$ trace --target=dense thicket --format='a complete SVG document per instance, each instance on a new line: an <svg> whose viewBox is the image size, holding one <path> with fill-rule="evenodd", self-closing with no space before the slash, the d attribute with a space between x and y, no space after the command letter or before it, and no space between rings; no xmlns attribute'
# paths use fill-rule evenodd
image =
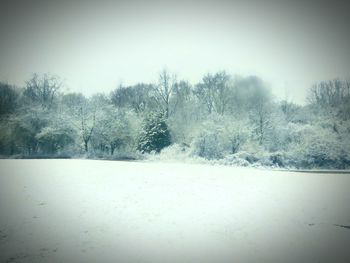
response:
<svg viewBox="0 0 350 263"><path fill-rule="evenodd" d="M303 106L287 101L276 101L265 83L259 77L232 77L224 71L205 75L199 83L192 85L163 70L157 83L142 83L131 86L121 86L109 94L97 94L88 98L82 94L62 92L62 83L58 76L44 75L35 75L25 83L25 87L15 87L7 83L0 83L0 154L5 157L68 157L139 158L141 153L158 152L170 145L170 149L178 147L189 156L225 160L231 164L246 165L270 165L304 168L346 168L350 166L350 82L337 79L318 83L310 88L307 104Z"/></svg>

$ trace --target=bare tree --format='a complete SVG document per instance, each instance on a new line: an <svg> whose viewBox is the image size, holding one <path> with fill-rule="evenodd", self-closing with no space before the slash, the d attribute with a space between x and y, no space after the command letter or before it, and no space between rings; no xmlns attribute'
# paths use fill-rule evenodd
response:
<svg viewBox="0 0 350 263"><path fill-rule="evenodd" d="M284 115L287 122L289 122L293 121L295 117L300 109L300 108L301 107L296 104L288 101L288 100L284 100L280 102L280 108L282 111Z"/></svg>
<svg viewBox="0 0 350 263"><path fill-rule="evenodd" d="M126 86L128 87L121 86L116 89L111 93L110 98L115 107L122 108L128 107L134 110L137 114L144 112L148 108L152 107L151 91L154 89L153 85L140 83L133 86Z"/></svg>
<svg viewBox="0 0 350 263"><path fill-rule="evenodd" d="M71 93L73 94L64 95L62 101L67 107L68 112L67 113L67 118L71 120L71 123L79 135L79 136L82 141L85 153L89 151L89 143L92 137L93 132L95 128L96 122L96 118L97 104L96 99L94 101L87 99L84 95L77 93Z"/></svg>
<svg viewBox="0 0 350 263"><path fill-rule="evenodd" d="M313 85L309 92L308 100L311 105L318 106L318 109L325 111L329 114L334 117L340 117L344 119L350 119L350 82L346 80L335 79L328 81L323 81Z"/></svg>
<svg viewBox="0 0 350 263"><path fill-rule="evenodd" d="M178 111L182 111L184 109L185 105L191 99L192 91L191 86L188 82L181 80L183 81L178 82L174 87L173 94L174 95L172 101L173 102L172 113L174 113Z"/></svg>
<svg viewBox="0 0 350 263"><path fill-rule="evenodd" d="M165 69L163 69L159 75L159 81L157 86L156 84L154 89L155 93L155 99L162 109L166 118L170 117L169 116L170 106L170 101L171 97L173 94L176 84L176 76L174 75L171 76L169 72Z"/></svg>
<svg viewBox="0 0 350 263"><path fill-rule="evenodd" d="M91 116L89 116L84 111L83 107L81 105L80 109L81 131L84 144L85 153L86 152L88 152L88 145L90 140L92 136L93 131L95 127L96 113L96 109L94 108L91 113ZM90 117L91 119L92 120L87 119Z"/></svg>
<svg viewBox="0 0 350 263"><path fill-rule="evenodd" d="M262 100L258 100L256 106L253 110L254 117L253 115L252 118L255 122L255 131L258 137L259 144L262 145L265 139L266 132L270 127L270 119L271 113L269 107L269 105L263 102L265 101Z"/></svg>
<svg viewBox="0 0 350 263"><path fill-rule="evenodd" d="M224 71L214 74L210 74L210 73L203 77L202 82L196 86L196 94L199 99L203 102L206 107L209 114L214 111L222 115L225 113L228 104L230 100L230 76Z"/></svg>
<svg viewBox="0 0 350 263"><path fill-rule="evenodd" d="M262 80L256 77L249 77L243 82L247 82L242 87L246 93L242 98L246 97L244 100L247 105L247 110L249 111L250 119L253 124L256 135L257 135L259 144L262 145L266 138L267 133L271 128L272 106L272 99L270 91Z"/></svg>
<svg viewBox="0 0 350 263"><path fill-rule="evenodd" d="M51 76L47 74L40 76L38 74L34 74L32 78L26 82L26 86L24 91L24 95L29 98L32 102L40 104L44 108L48 109L52 107L55 97L58 91L63 85L61 80L56 76Z"/></svg>

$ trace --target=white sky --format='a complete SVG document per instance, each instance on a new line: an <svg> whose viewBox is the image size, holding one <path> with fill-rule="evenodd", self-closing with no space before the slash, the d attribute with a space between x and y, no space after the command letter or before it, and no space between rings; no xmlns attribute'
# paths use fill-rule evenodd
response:
<svg viewBox="0 0 350 263"><path fill-rule="evenodd" d="M41 73L48 72L56 74L64 79L67 89L84 93L88 95L97 92L109 92L118 86L121 82L126 85L141 82L155 82L159 71L165 67L193 84L199 81L205 73L224 70L232 74L257 75L269 83L274 93L280 98L287 98L298 103L303 103L309 87L316 81L338 77L345 78L350 76L350 31L347 26L350 21L346 5L334 1L330 3L298 1L177 1L59 1L21 1L13 0L3 4L0 13L0 80L20 85L35 72Z"/></svg>

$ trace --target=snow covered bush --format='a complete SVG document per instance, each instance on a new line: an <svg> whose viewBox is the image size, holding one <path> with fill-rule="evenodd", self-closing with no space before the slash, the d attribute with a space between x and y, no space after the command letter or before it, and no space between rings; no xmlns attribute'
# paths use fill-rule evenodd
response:
<svg viewBox="0 0 350 263"><path fill-rule="evenodd" d="M300 140L298 144L294 145L289 153L289 158L294 162L297 167L312 168L320 168L324 167L331 168L344 168L349 167L350 161L349 151L350 149L348 144L338 138L338 135L329 129L314 125L305 125L304 129L300 131Z"/></svg>
<svg viewBox="0 0 350 263"><path fill-rule="evenodd" d="M196 154L201 157L203 157L207 159L218 159L223 157L223 148L218 134L212 131L201 131L198 136L193 142L191 146L195 154Z"/></svg>
<svg viewBox="0 0 350 263"><path fill-rule="evenodd" d="M247 120L229 117L225 117L227 118L222 118L222 123L224 127L224 131L225 143L231 154L233 154L239 151L246 142L250 136L252 132L252 130Z"/></svg>
<svg viewBox="0 0 350 263"><path fill-rule="evenodd" d="M165 119L162 114L152 114L145 118L141 131L139 135L137 149L142 153L149 153L153 151L158 153L164 148L171 144L171 138L169 130Z"/></svg>
<svg viewBox="0 0 350 263"><path fill-rule="evenodd" d="M126 112L123 112L109 105L108 107L104 107L101 111L100 115L96 121L96 126L92 138L92 143L95 149L99 149L103 152L108 152L109 155L114 155L115 151L120 149L130 143L133 138L130 134L132 133L129 121Z"/></svg>
<svg viewBox="0 0 350 263"><path fill-rule="evenodd" d="M185 145L173 144L161 150L160 155L162 160L171 160L169 161L178 160L184 160L190 157L189 151Z"/></svg>
<svg viewBox="0 0 350 263"><path fill-rule="evenodd" d="M252 131L249 127L248 121L238 119L231 116L223 116L212 112L201 124L198 124L198 128L194 132L192 137L191 148L194 155L208 159L219 159L229 154L232 154L238 152L248 139Z"/></svg>
<svg viewBox="0 0 350 263"><path fill-rule="evenodd" d="M195 135L193 140L191 144L192 154L208 159L219 159L224 157L225 153L225 142L224 129L223 125L215 122L217 121L210 119L201 124Z"/></svg>
<svg viewBox="0 0 350 263"><path fill-rule="evenodd" d="M188 146L183 144L173 144L163 149L162 149L160 153L157 153L154 151L150 153L146 154L144 154L147 160L153 161L172 162L177 162L198 163L208 163L208 160L193 154Z"/></svg>
<svg viewBox="0 0 350 263"><path fill-rule="evenodd" d="M12 136L12 140L16 149L20 153L24 155L34 155L38 153L38 148L39 144L38 139L36 136L41 130L44 127L48 125L49 121L48 115L45 110L41 109L41 107L24 108L19 114L13 115L11 119L8 122L11 132Z"/></svg>
<svg viewBox="0 0 350 263"><path fill-rule="evenodd" d="M239 152L235 154L234 153L235 158L236 158L247 161L247 162L251 164L256 162L260 159L257 156L251 153L245 151L241 151Z"/></svg>
<svg viewBox="0 0 350 263"><path fill-rule="evenodd" d="M54 154L58 152L58 151L62 151L65 147L73 143L74 141L74 130L68 127L44 127L36 136L37 141L38 139L39 148L43 153L50 154Z"/></svg>
<svg viewBox="0 0 350 263"><path fill-rule="evenodd" d="M286 154L285 156L284 152L274 152L270 154L269 159L271 162L273 166L282 167L286 167L284 166L288 165L288 160L286 160Z"/></svg>
<svg viewBox="0 0 350 263"><path fill-rule="evenodd" d="M218 159L218 164L225 165L234 166L238 166L245 167L250 166L250 163L246 160L242 158L237 154L232 154L225 156L223 159L219 160Z"/></svg>

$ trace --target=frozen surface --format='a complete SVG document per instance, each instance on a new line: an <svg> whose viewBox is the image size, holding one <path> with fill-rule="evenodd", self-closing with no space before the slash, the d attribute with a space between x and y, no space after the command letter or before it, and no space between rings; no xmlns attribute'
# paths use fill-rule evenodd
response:
<svg viewBox="0 0 350 263"><path fill-rule="evenodd" d="M81 160L0 160L0 262L192 262L350 262L350 229L345 227L350 225L350 174L321 174L266 171L245 168L167 163L121 162Z"/></svg>

